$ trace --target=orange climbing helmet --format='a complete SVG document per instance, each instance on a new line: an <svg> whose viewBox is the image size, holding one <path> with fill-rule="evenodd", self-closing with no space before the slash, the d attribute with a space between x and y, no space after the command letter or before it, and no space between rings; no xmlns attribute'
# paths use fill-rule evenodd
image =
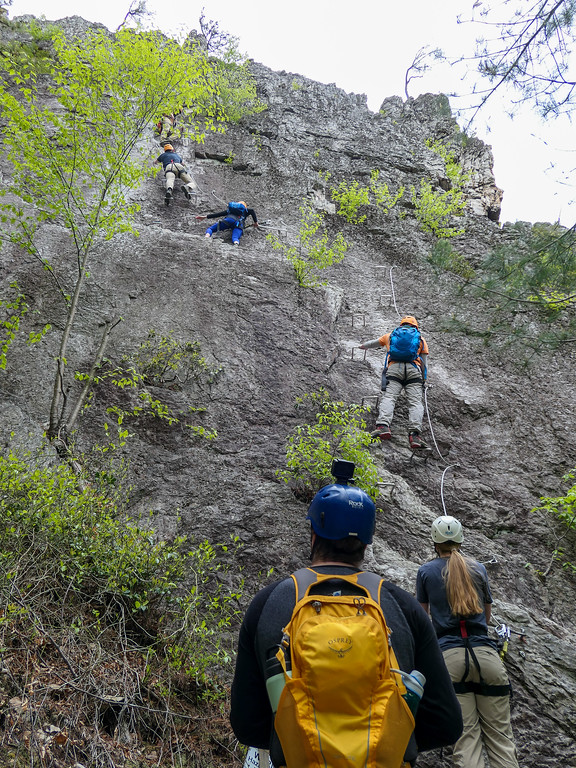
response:
<svg viewBox="0 0 576 768"><path fill-rule="evenodd" d="M169 143L165 143L163 149L164 147L164 151L174 151L174 147Z"/></svg>
<svg viewBox="0 0 576 768"><path fill-rule="evenodd" d="M240 205L244 206L244 208L248 209L247 203L244 201L238 201Z"/></svg>
<svg viewBox="0 0 576 768"><path fill-rule="evenodd" d="M419 329L419 326L417 321L415 317L411 316L406 316L402 318L400 325L408 324L413 326L417 329Z"/></svg>

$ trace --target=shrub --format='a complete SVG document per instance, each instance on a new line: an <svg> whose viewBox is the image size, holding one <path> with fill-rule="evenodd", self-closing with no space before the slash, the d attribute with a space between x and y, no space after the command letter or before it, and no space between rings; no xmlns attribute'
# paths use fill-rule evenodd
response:
<svg viewBox="0 0 576 768"><path fill-rule="evenodd" d="M428 140L426 144L430 149L441 157L445 161L446 174L451 186L448 190L435 190L429 180L421 179L419 191L412 185L411 190L412 200L416 210L416 215L423 229L441 238L453 237L464 233L464 229L454 227L451 222L452 217L462 215L466 205L466 200L464 194L464 185L468 179L468 174L464 173L460 165L449 150L439 141Z"/></svg>
<svg viewBox="0 0 576 768"><path fill-rule="evenodd" d="M337 188L333 188L331 192L331 196L338 204L338 208L337 213L345 218L348 223L357 224L364 222L367 219L365 214L359 215L359 207L369 205L370 200L368 188L362 187L358 181L354 181L349 183L342 181Z"/></svg>
<svg viewBox="0 0 576 768"><path fill-rule="evenodd" d="M567 546L574 547L576 540L574 536L576 529L576 484L573 484L564 496L554 497L541 497L539 506L531 511L541 511L551 515L559 521L564 529L555 544L552 557L554 561L560 562L563 569L576 574L576 563L565 551ZM563 477L565 481L576 479L576 468Z"/></svg>
<svg viewBox="0 0 576 768"><path fill-rule="evenodd" d="M305 201L300 208L301 216L299 234L299 247L288 245L280 241L276 235L272 234L267 235L267 239L275 250L282 251L293 268L300 286L305 287L315 287L326 283L319 280L317 272L342 261L349 246L340 232L331 240L324 224L324 214L314 211L309 202Z"/></svg>
<svg viewBox="0 0 576 768"><path fill-rule="evenodd" d="M396 194L392 194L386 184L379 181L379 170L371 170L369 186L363 186L357 181L349 182L342 181L337 188L332 188L331 193L332 199L338 203L337 214L343 216L350 224L361 224L367 219L366 214L359 214L359 209L363 206L369 206L373 201L381 213L387 214L404 195L404 187L400 188Z"/></svg>
<svg viewBox="0 0 576 768"><path fill-rule="evenodd" d="M289 485L298 497L308 500L324 485L334 481L330 472L333 459L338 457L355 463L355 485L363 489L375 500L378 494L377 482L378 478L377 470L369 450L372 439L366 428L365 418L368 409L356 404L347 405L340 401L331 401L326 390L322 389L318 392L308 394L296 399L297 408L310 408L308 422L294 428L288 439L286 454L286 469L277 470L277 476Z"/></svg>
<svg viewBox="0 0 576 768"><path fill-rule="evenodd" d="M397 203L403 196L405 187L401 187L396 194L392 194L389 189L387 184L379 181L379 170L372 170L370 180L370 191L374 198L377 207L382 213L387 214Z"/></svg>
<svg viewBox="0 0 576 768"><path fill-rule="evenodd" d="M465 280L472 280L476 275L475 271L466 258L461 254L453 249L450 243L445 240L436 240L433 245L427 260L434 266L457 275Z"/></svg>
<svg viewBox="0 0 576 768"><path fill-rule="evenodd" d="M112 384L116 391L107 400L116 400L115 404L107 406L106 412L115 422L118 433L118 439L111 440L107 446L98 446L99 452L123 446L128 435L124 422L148 416L162 420L169 426L179 425L192 435L210 440L217 438L217 432L200 424L190 422L206 411L202 403L207 389L221 369L211 367L203 355L198 341L181 341L175 338L172 333L160 334L151 328L145 341L141 343L135 353L123 356L118 366L106 359L97 374L76 373L76 379L82 381L89 380L96 393L107 384ZM173 393L182 389L186 385L186 406L182 409L176 409L156 390L166 386ZM85 408L91 407L94 397L92 392L87 396ZM110 425L107 419L103 425L108 437Z"/></svg>
<svg viewBox="0 0 576 768"><path fill-rule="evenodd" d="M221 680L231 674L232 645L231 626L236 620L242 583L225 564L230 546L188 541L182 536L170 542L160 540L148 523L123 516L127 500L117 501L95 485L78 486L78 477L65 465L45 466L41 458L10 452L0 458L0 648L11 650L2 662L11 669L2 690L25 702L26 718L11 720L11 739L25 752L30 751L26 765L39 764L52 748L48 741L25 736L31 725L59 722L59 756L66 765L73 765L81 753L91 765L117 765L121 758L114 754L123 733L138 734L139 755L147 738L167 752L167 760L154 764L175 765L174 743L180 739L177 729L197 713L189 709L200 701L220 699L227 694ZM43 695L31 695L30 680ZM0 762L5 757L0 745Z"/></svg>

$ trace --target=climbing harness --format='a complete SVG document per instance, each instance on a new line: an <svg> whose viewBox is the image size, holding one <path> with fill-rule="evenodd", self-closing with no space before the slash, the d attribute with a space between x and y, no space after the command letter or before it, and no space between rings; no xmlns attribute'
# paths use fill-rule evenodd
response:
<svg viewBox="0 0 576 768"><path fill-rule="evenodd" d="M453 682L454 691L458 694L474 693L475 695L488 696L511 696L512 691L510 682L504 685L488 685L483 678L479 662L470 641L470 637L467 630L465 619L460 619L460 634L465 642L465 669L462 677L459 682ZM477 670L479 678L479 682L467 681L470 670L470 660L471 658Z"/></svg>

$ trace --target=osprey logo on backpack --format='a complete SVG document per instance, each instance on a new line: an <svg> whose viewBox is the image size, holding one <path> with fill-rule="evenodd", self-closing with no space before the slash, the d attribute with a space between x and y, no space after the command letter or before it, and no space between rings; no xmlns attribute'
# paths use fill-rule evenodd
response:
<svg viewBox="0 0 576 768"><path fill-rule="evenodd" d="M395 362L413 362L418 357L421 341L421 336L419 330L413 326L404 325L396 328L390 335L390 348L388 354L389 359Z"/></svg>
<svg viewBox="0 0 576 768"><path fill-rule="evenodd" d="M382 580L377 575L365 572L339 576L319 574L311 569L301 569L292 575L296 588L296 602L289 624L284 628L282 644L276 656L284 671L285 684L279 699L274 725L282 747L287 768L322 768L340 766L348 768L400 768L414 725L414 718L403 696L406 692L401 676L392 670L398 666L389 638L389 631L378 599ZM333 594L310 594L313 585L336 579L338 584ZM341 594L342 581L354 586L355 594Z"/></svg>

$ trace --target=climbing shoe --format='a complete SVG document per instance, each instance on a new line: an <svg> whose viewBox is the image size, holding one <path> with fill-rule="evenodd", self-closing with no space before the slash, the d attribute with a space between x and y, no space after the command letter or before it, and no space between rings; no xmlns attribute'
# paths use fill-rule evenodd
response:
<svg viewBox="0 0 576 768"><path fill-rule="evenodd" d="M409 434L409 443L411 449L416 450L427 449L428 447L424 440L423 440L418 432L414 431Z"/></svg>
<svg viewBox="0 0 576 768"><path fill-rule="evenodd" d="M169 206L172 199L173 192L172 189L167 189L165 195L165 203L168 207Z"/></svg>
<svg viewBox="0 0 576 768"><path fill-rule="evenodd" d="M233 245L235 246L239 246L239 242L237 241L233 241Z"/></svg>
<svg viewBox="0 0 576 768"><path fill-rule="evenodd" d="M183 190L185 197L186 195L187 200L190 200L191 198L191 193L188 187L184 185Z"/></svg>
<svg viewBox="0 0 576 768"><path fill-rule="evenodd" d="M392 436L391 430L387 424L381 424L377 425L375 430L371 432L371 436L378 439L382 440L390 440Z"/></svg>

